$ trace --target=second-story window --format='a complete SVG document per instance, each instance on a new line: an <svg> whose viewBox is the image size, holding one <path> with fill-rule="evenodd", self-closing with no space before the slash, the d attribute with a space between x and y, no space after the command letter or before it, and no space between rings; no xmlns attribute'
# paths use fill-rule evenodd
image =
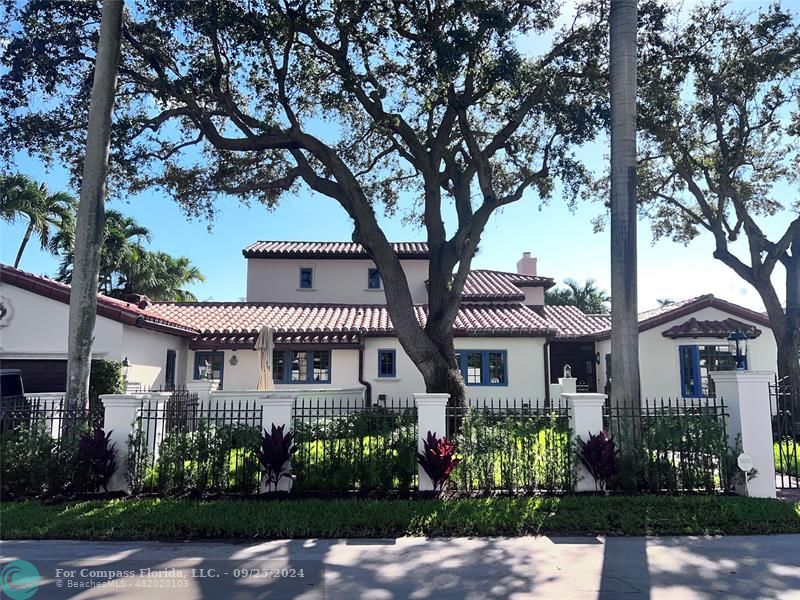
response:
<svg viewBox="0 0 800 600"><path fill-rule="evenodd" d="M379 272L377 268L368 268L368 289L381 289L382 285L381 277Z"/></svg>
<svg viewBox="0 0 800 600"><path fill-rule="evenodd" d="M313 269L306 267L304 268L300 268L300 289L313 289Z"/></svg>

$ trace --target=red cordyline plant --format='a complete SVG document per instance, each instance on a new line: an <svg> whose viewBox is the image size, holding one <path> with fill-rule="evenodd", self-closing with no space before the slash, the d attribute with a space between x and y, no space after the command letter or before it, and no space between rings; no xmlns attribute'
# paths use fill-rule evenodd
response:
<svg viewBox="0 0 800 600"><path fill-rule="evenodd" d="M448 480L453 470L461 459L455 457L456 448L454 444L445 437L437 439L435 432L428 431L427 439L423 440L424 448L424 453L417 453L417 461L431 480L435 491L441 491L444 485Z"/></svg>
<svg viewBox="0 0 800 600"><path fill-rule="evenodd" d="M102 428L96 428L91 432L83 433L79 439L77 455L79 466L82 467L89 484L94 491L102 487L104 491L108 491L107 486L116 469L116 444L109 443L112 431L105 433Z"/></svg>
<svg viewBox="0 0 800 600"><path fill-rule="evenodd" d="M290 478L289 461L296 450L294 443L295 432L284 433L285 424L277 428L273 422L269 434L265 428L260 446L256 451L256 455L266 476L266 484L273 486L272 490L277 490L277 484L283 477Z"/></svg>
<svg viewBox="0 0 800 600"><path fill-rule="evenodd" d="M603 431L594 436L590 431L588 441L578 438L579 450L578 454L581 462L594 479L597 491L605 491L607 485L619 472L618 458L619 451L616 447L612 436L607 436Z"/></svg>

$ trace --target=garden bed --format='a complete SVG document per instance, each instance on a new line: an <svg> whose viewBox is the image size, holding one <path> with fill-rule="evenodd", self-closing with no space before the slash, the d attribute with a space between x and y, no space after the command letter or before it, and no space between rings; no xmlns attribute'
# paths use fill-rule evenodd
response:
<svg viewBox="0 0 800 600"><path fill-rule="evenodd" d="M309 499L296 501L144 499L75 502L59 505L46 505L33 501L0 504L1 539L173 540L202 539L250 540L254 539L427 536L566 535L698 535L800 533L800 503L726 496L566 496L558 497L501 497L461 499Z"/></svg>

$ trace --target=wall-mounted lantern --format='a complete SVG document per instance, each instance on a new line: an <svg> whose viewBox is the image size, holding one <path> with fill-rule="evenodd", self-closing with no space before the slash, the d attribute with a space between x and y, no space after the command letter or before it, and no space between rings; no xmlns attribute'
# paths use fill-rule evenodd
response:
<svg viewBox="0 0 800 600"><path fill-rule="evenodd" d="M748 339L747 335L737 328L728 338L728 345L730 354L734 357L737 370L745 370L746 368L747 347Z"/></svg>

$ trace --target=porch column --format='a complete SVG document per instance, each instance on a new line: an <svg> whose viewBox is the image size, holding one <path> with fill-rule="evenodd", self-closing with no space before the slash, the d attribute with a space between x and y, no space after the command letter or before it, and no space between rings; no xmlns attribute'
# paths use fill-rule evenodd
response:
<svg viewBox="0 0 800 600"><path fill-rule="evenodd" d="M110 442L116 445L116 469L110 480L108 488L109 491L128 491L127 472L128 437L132 431L134 422L142 402L142 398L131 394L104 394L99 397L104 407L104 429L106 433L110 433Z"/></svg>
<svg viewBox="0 0 800 600"><path fill-rule="evenodd" d="M267 396L256 399L256 405L261 411L261 434L270 434L273 423L276 427L284 426L284 435L293 429L293 411L295 399L291 397L271 397ZM266 478L262 477L260 493L275 491L291 491L293 480L284 477L278 483L276 490L266 485ZM291 462L288 467L291 472Z"/></svg>
<svg viewBox="0 0 800 600"><path fill-rule="evenodd" d="M570 444L570 452L578 447L577 440L578 436L586 442L590 433L595 435L603 431L603 409L607 396L600 393L565 393L561 395L567 402L571 435ZM577 464L577 478L575 485L575 492L596 492L595 480L578 459L574 459Z"/></svg>
<svg viewBox="0 0 800 600"><path fill-rule="evenodd" d="M774 376L770 371L713 371L709 374L713 380L717 396L722 399L729 415L727 422L728 446L735 447L737 436L741 436L741 447L734 452L737 456L742 452L749 454L752 458L757 474L747 485L747 490L743 483L736 486L736 493L756 497L776 498L776 489L769 384Z"/></svg>
<svg viewBox="0 0 800 600"><path fill-rule="evenodd" d="M219 385L219 380L211 380L201 379L187 381L186 388L189 393L197 394L199 403L199 406L205 408L209 406L211 392L216 391Z"/></svg>
<svg viewBox="0 0 800 600"><path fill-rule="evenodd" d="M424 453L424 441L429 431L435 434L438 439L447 435L446 424L446 406L450 396L448 393L414 393L415 403L417 407L418 427L418 453ZM418 466L419 484L419 490L424 491L433 490L433 483L421 466Z"/></svg>

